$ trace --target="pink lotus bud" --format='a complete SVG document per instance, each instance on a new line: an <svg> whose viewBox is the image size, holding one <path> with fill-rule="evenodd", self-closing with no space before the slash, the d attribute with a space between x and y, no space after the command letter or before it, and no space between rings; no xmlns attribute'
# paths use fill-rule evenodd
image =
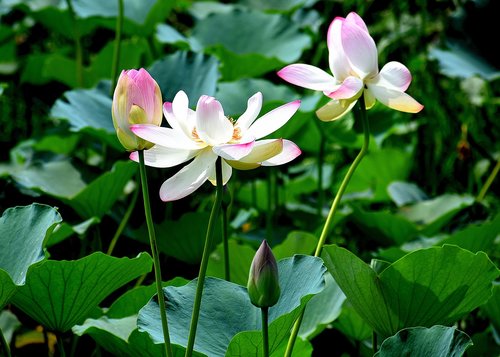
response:
<svg viewBox="0 0 500 357"><path fill-rule="evenodd" d="M135 124L153 124L157 126L161 126L162 116L162 98L160 89L157 83L145 69L141 68L140 70L131 69L122 71L118 80L114 93L112 107L112 112L113 122L119 140L126 150L131 151L147 149L151 148L154 144L138 137L129 129L130 125Z"/></svg>
<svg viewBox="0 0 500 357"><path fill-rule="evenodd" d="M247 287L249 296L252 304L258 307L270 307L274 305L278 302L280 295L280 290L277 263L275 258L266 240L264 240L255 255L251 265Z"/></svg>

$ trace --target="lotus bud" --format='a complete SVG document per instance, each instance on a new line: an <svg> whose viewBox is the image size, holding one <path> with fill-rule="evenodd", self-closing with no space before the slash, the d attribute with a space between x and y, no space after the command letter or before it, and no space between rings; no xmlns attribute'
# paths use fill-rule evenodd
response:
<svg viewBox="0 0 500 357"><path fill-rule="evenodd" d="M142 68L138 70L133 69L122 71L119 78L113 95L112 110L113 123L119 140L126 150L131 151L147 149L151 148L154 144L138 137L129 129L130 125L135 124L152 124L157 126L161 126L162 116L162 98L160 89L157 83L146 70Z"/></svg>
<svg viewBox="0 0 500 357"><path fill-rule="evenodd" d="M251 265L247 287L249 296L252 304L258 307L270 307L274 305L278 302L280 295L280 291L277 262L271 250L265 239L255 254L255 255Z"/></svg>

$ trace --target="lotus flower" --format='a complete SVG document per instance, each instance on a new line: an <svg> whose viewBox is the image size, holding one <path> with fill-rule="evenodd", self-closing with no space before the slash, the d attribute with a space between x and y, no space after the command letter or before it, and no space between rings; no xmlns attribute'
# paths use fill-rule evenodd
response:
<svg viewBox="0 0 500 357"><path fill-rule="evenodd" d="M251 264L247 286L249 296L252 304L258 307L272 307L278 302L281 292L279 282L279 277L277 263L271 249L265 239L261 244L254 257Z"/></svg>
<svg viewBox="0 0 500 357"><path fill-rule="evenodd" d="M262 166L272 166L284 164L292 160L302 152L292 141L281 139L272 139L258 140L270 134L285 124L299 108L301 101L290 102L275 109L257 119L262 106L262 95L259 91L249 99L246 111L235 121L225 116L222 106L215 98L204 95L199 98L195 112L189 108L188 97L183 91L179 91L172 102L164 103L164 114L171 128L159 127L152 125L132 125L130 128L134 134L157 145L145 152L145 165L163 168L177 165L194 158L189 164L163 183L160 189L160 198L164 201L178 200L194 192L208 179L215 186L215 163L218 157L222 157L223 184L227 183L232 173L232 168L244 170L252 169ZM133 161L138 161L138 153L134 152L129 156Z"/></svg>
<svg viewBox="0 0 500 357"><path fill-rule="evenodd" d="M397 61L389 62L379 72L378 65L378 52L374 41L361 17L352 11L346 18L338 17L333 20L329 28L327 36L327 43L329 51L329 65L333 76L319 68L305 64L294 64L287 66L278 72L278 76L291 83L306 88L321 91L333 100L315 112L322 121L329 121L337 119L349 112L363 93L365 101L366 108L370 108L374 105L376 100L393 109L405 112L417 113L424 107L405 92L411 82L412 77L407 67Z"/></svg>
<svg viewBox="0 0 500 357"><path fill-rule="evenodd" d="M153 144L142 139L133 134L129 128L133 124L152 124L157 126L161 125L162 117L162 98L159 86L146 70L141 68L140 70L131 69L122 71L120 75L114 92L112 106L112 113L113 123L119 140L126 150L131 151L151 148Z"/></svg>

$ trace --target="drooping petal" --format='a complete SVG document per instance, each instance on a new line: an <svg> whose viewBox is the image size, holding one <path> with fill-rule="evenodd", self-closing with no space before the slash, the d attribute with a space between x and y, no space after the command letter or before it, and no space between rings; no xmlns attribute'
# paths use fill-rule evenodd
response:
<svg viewBox="0 0 500 357"><path fill-rule="evenodd" d="M222 160L221 165L222 163L222 177L223 185L226 185L232 175L232 167L225 162L225 160ZM215 165L214 165L210 168L209 173L209 175L208 179L212 184L212 185L216 186L217 182L216 181L216 176Z"/></svg>
<svg viewBox="0 0 500 357"><path fill-rule="evenodd" d="M253 169L260 166L262 162L270 159L281 153L283 148L283 139L269 139L267 140L263 140L256 142L252 150L248 155L244 157L239 160L228 160L227 162L234 168L242 170L246 170Z"/></svg>
<svg viewBox="0 0 500 357"><path fill-rule="evenodd" d="M215 99L215 98L204 95L200 97L197 105L196 116L196 128L198 136L209 145L214 146L226 143L231 140L233 133L233 124L224 116L224 112L220 102Z"/></svg>
<svg viewBox="0 0 500 357"><path fill-rule="evenodd" d="M208 178L210 169L214 166L217 156L209 149L201 151L192 162L187 165L161 185L160 192L160 196L161 200L166 202L180 199L185 197L193 192L201 186Z"/></svg>
<svg viewBox="0 0 500 357"><path fill-rule="evenodd" d="M328 103L316 111L316 114L319 119L323 121L331 121L336 120L342 118L346 114L353 108L357 101L358 100L351 100L343 99L341 100L333 100Z"/></svg>
<svg viewBox="0 0 500 357"><path fill-rule="evenodd" d="M281 78L289 82L298 86L310 89L322 91L332 90L336 83L335 79L330 74L314 66L305 64L293 64L285 67L277 73Z"/></svg>
<svg viewBox="0 0 500 357"><path fill-rule="evenodd" d="M349 99L356 98L360 95L364 85L362 80L356 77L348 76L336 90L329 93L328 95L330 98L339 100L342 99Z"/></svg>
<svg viewBox="0 0 500 357"><path fill-rule="evenodd" d="M264 137L275 131L284 125L296 112L300 106L300 99L283 105L267 113L263 116L255 121L250 127L247 132L246 135L253 137L257 139Z"/></svg>
<svg viewBox="0 0 500 357"><path fill-rule="evenodd" d="M144 151L144 156L145 164L148 166L160 168L172 167L178 165L187 161L193 158L200 150L192 150L176 149L166 148L160 145L156 145L151 148ZM130 154L130 159L136 162L139 162L138 152L136 151Z"/></svg>
<svg viewBox="0 0 500 357"><path fill-rule="evenodd" d="M412 78L411 74L407 67L400 63L395 61L391 61L386 64L381 70L379 74L374 79L369 81L369 83L404 92L406 91L411 82Z"/></svg>
<svg viewBox="0 0 500 357"><path fill-rule="evenodd" d="M369 32L367 27L364 21L357 13L353 12L352 12L347 15L346 20L347 21L355 24L362 29L368 33Z"/></svg>
<svg viewBox="0 0 500 357"><path fill-rule="evenodd" d="M423 109L423 105L419 103L409 95L401 91L396 90L381 86L368 84L368 90L372 92L376 99L387 106L393 109L405 112L412 113L418 113Z"/></svg>
<svg viewBox="0 0 500 357"><path fill-rule="evenodd" d="M247 104L247 108L245 112L239 117L234 127L239 127L243 135L257 117L262 107L262 102L263 100L261 92L258 92L248 99Z"/></svg>
<svg viewBox="0 0 500 357"><path fill-rule="evenodd" d="M138 124L130 126L131 131L136 135L145 140L162 146L174 149L196 150L202 148L207 145L187 139L183 134L179 135L179 132L174 129L159 127L149 124Z"/></svg>
<svg viewBox="0 0 500 357"><path fill-rule="evenodd" d="M252 141L248 143L238 144L228 144L216 146L212 148L213 152L219 156L225 159L230 160L238 160L250 153L256 141Z"/></svg>
<svg viewBox="0 0 500 357"><path fill-rule="evenodd" d="M376 45L372 37L363 29L356 24L350 21L343 21L341 29L341 37L342 47L348 60L350 63L352 68L358 75L362 79L376 75L378 72L378 55Z"/></svg>
<svg viewBox="0 0 500 357"><path fill-rule="evenodd" d="M283 148L281 152L277 155L269 159L262 162L262 166L275 166L284 164L290 162L301 154L301 150L296 144L289 140L283 139Z"/></svg>
<svg viewBox="0 0 500 357"><path fill-rule="evenodd" d="M332 22L329 27L327 35L327 44L329 52L329 65L332 72L335 78L338 82L342 82L346 78L349 76L352 70L351 66L347 58L344 50L342 44L341 33L342 25L345 19L341 17L336 17Z"/></svg>

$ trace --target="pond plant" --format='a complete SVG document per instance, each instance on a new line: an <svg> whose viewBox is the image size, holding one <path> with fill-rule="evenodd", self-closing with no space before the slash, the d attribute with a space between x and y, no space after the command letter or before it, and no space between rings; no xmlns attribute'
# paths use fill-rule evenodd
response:
<svg viewBox="0 0 500 357"><path fill-rule="evenodd" d="M382 5L372 1L246 0L229 2L148 0L23 2L14 0L0 4L0 100L5 148L0 167L2 213L0 223L0 356L287 356L498 356L500 352L500 222L497 177L500 167L498 107L498 60L473 29L479 18L488 26L490 2L442 2L435 8L425 1Z"/></svg>

